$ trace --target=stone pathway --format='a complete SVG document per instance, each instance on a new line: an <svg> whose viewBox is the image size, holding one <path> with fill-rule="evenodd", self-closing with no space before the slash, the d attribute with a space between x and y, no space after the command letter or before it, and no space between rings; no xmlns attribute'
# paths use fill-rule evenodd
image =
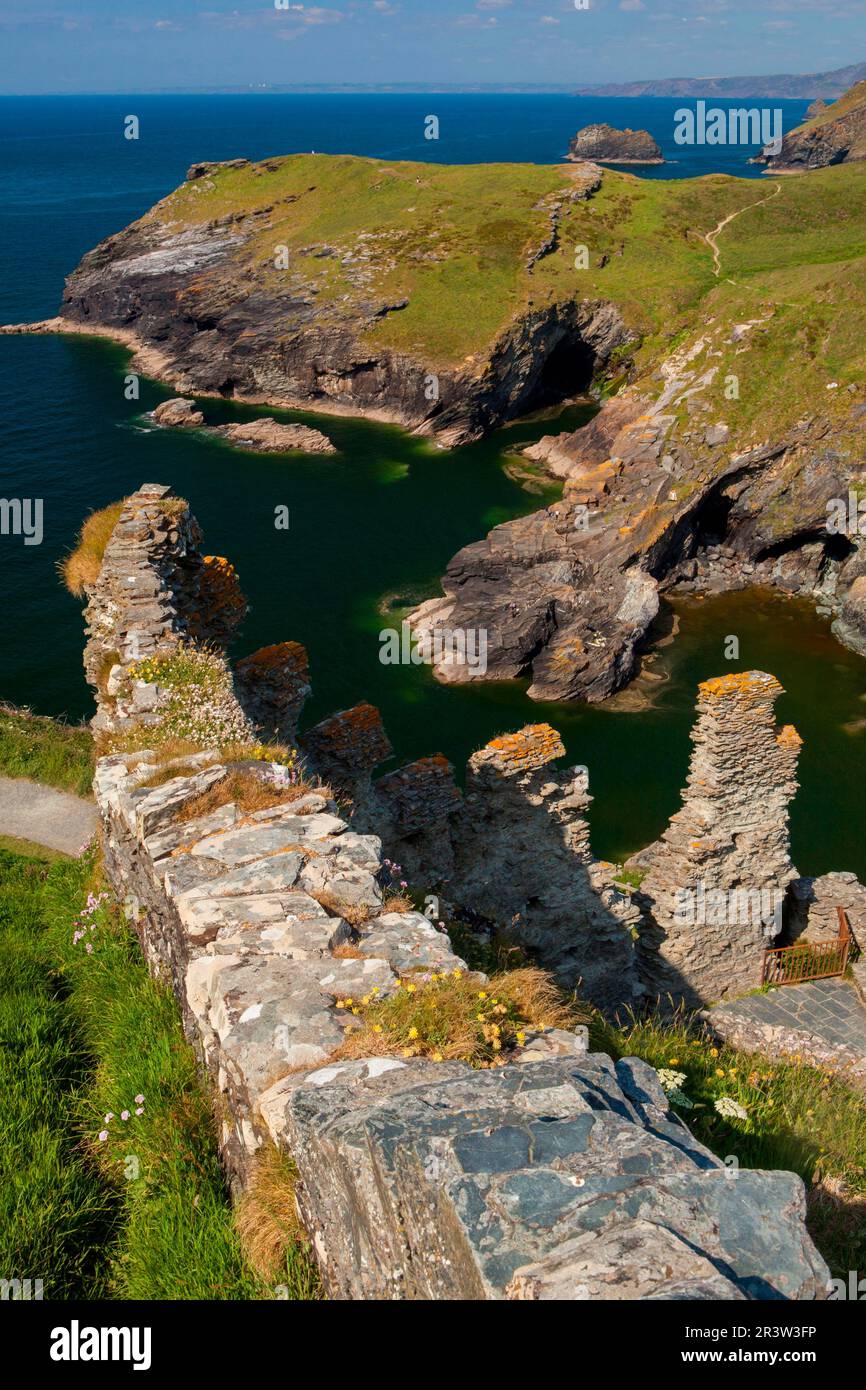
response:
<svg viewBox="0 0 866 1390"><path fill-rule="evenodd" d="M715 1032L734 1046L775 1059L796 1056L815 1064L842 1071L851 1084L866 1092L866 1009L852 983L842 978L830 978L800 985L777 988L768 993L749 996L707 1011L705 1017Z"/></svg>
<svg viewBox="0 0 866 1390"><path fill-rule="evenodd" d="M799 985L782 987L765 994L751 996L725 1007L725 1014L747 1017L759 1022L817 1035L835 1046L844 1045L866 1057L866 1012L852 986L842 978L830 978Z"/></svg>
<svg viewBox="0 0 866 1390"><path fill-rule="evenodd" d="M98 819L95 805L76 796L29 780L0 777L0 834L30 841L77 857L82 847L95 832Z"/></svg>

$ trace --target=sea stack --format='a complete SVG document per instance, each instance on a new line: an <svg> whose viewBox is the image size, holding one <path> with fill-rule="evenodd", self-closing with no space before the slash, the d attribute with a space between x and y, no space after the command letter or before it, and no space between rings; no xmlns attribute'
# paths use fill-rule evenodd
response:
<svg viewBox="0 0 866 1390"><path fill-rule="evenodd" d="M661 149L647 130L618 129L607 124L594 124L582 128L575 136L570 145L568 159L574 161L588 160L599 163L634 164L650 165L664 163Z"/></svg>

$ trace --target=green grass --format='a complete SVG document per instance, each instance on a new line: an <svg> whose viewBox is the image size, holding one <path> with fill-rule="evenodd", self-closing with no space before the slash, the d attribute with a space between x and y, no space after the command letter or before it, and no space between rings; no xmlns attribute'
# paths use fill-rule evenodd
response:
<svg viewBox="0 0 866 1390"><path fill-rule="evenodd" d="M0 774L13 778L27 778L85 797L90 795L93 772L92 738L88 729L74 726L0 704Z"/></svg>
<svg viewBox="0 0 866 1390"><path fill-rule="evenodd" d="M296 155L241 169L226 169L180 188L144 218L194 226L215 217L267 209L236 253L239 269L279 303L297 291L315 292L318 318L324 327L349 318L354 327L371 299L409 304L378 317L365 332L369 350L391 349L433 368L483 374L497 338L521 315L574 301L610 301L618 307L634 344L631 378L652 400L659 392L658 364L676 347L706 340L693 365L701 372L716 370L704 398L731 427L730 451L782 436L806 413L828 419L841 455L858 458L860 436L847 391L826 391L830 380L863 386L866 362L862 325L866 312L866 162L759 181L713 175L687 180L649 180L609 169L592 197L570 201L579 173L574 166L494 165L446 166L332 156ZM527 261L550 235L550 209L560 202L558 245L528 270ZM716 277L706 235L732 212L740 214L719 234L721 273ZM180 294L207 302L212 289L205 273ZM746 337L732 343L733 326L761 319ZM277 245L289 247L288 271L273 265ZM589 268L575 269L575 251L586 246ZM724 394L729 376L738 377L738 398Z"/></svg>
<svg viewBox="0 0 866 1390"><path fill-rule="evenodd" d="M49 864L68 859L70 856L28 840L12 836L0 835L0 852L22 857L45 864Z"/></svg>
<svg viewBox="0 0 866 1390"><path fill-rule="evenodd" d="M0 1124L0 1278L42 1279L44 1298L104 1297L110 1278L110 1260L117 1227L118 1196L104 1184L82 1146L76 1121L79 1094L87 1082L91 1065L67 1005L61 980L53 972L45 947L41 897L46 872L45 867L0 851Z"/></svg>
<svg viewBox="0 0 866 1390"><path fill-rule="evenodd" d="M281 1283L292 1299L317 1296L317 1280L305 1246L291 1246L279 1278L266 1284L256 1276L243 1255L218 1157L213 1115L169 990L149 977L129 923L107 897L86 910L87 891L98 884L91 862L67 860L45 867L4 856L7 916L4 959L3 1041L4 1093L19 1103L1 1128L5 1266L20 1276L45 1277L45 1297L107 1297L119 1299L268 1299ZM23 1060L16 1039L23 1033L29 1044ZM137 1095L145 1096L141 1115L135 1115ZM74 944L73 934L83 929L86 935Z"/></svg>
<svg viewBox="0 0 866 1390"><path fill-rule="evenodd" d="M719 1046L681 1015L666 1023L657 1018L635 1019L618 1028L600 1020L591 1025L592 1046L615 1057L638 1056L656 1068L665 1068L685 1074L682 1090L693 1108L674 1105L695 1136L723 1160L733 1156L742 1168L778 1169L796 1172L806 1183L809 1231L836 1278L866 1267L866 1099L830 1073L792 1058L790 1063L772 1063L762 1057ZM716 1111L715 1102L727 1096L745 1109L747 1118L727 1118Z"/></svg>

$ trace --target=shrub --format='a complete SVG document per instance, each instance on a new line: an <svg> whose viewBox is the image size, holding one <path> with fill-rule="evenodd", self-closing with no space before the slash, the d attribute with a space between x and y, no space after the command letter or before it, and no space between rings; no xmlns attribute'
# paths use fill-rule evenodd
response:
<svg viewBox="0 0 866 1390"><path fill-rule="evenodd" d="M359 1026L353 1029L336 1054L339 1058L394 1054L409 1058L419 1056L437 1061L462 1060L482 1069L503 1065L525 1042L526 1027L574 1028L584 1017L574 1002L565 998L550 976L534 966L495 976L484 984L483 977L462 971L434 972L427 978L405 977L394 994L383 998L376 987L360 999L339 999L336 1006L359 1018Z"/></svg>

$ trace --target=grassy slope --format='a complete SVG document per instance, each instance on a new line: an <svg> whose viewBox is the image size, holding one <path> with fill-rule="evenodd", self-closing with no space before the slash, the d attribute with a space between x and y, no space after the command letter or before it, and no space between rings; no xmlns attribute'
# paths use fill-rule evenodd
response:
<svg viewBox="0 0 866 1390"><path fill-rule="evenodd" d="M90 732L86 728L69 726L54 720L0 705L0 774L13 778L29 778L83 796L90 796L93 773L93 747Z"/></svg>
<svg viewBox="0 0 866 1390"><path fill-rule="evenodd" d="M610 170L593 198L563 205L558 248L527 271L526 260L548 237L550 202L574 190L575 166L492 165L443 166L304 154L242 169L224 170L180 188L148 215L183 225L274 205L255 237L237 252L244 266L276 290L287 283L273 263L275 246L286 244L291 252L289 274L318 289L317 310L323 319L344 314L369 298L409 299L408 307L385 315L367 332L370 345L414 352L436 365L482 365L495 337L519 313L557 301L600 298L615 301L642 346L636 356L637 375L652 392L657 363L672 347L714 322L720 333L717 364L742 376L740 402L721 402L735 439L747 445L818 407L844 428L851 400L828 398L827 381L861 381L866 371L863 340L866 166L850 165L802 176L757 182L717 175L691 180L646 180ZM720 235L722 275L714 277L711 250L703 239L727 214L743 211ZM733 323L766 317L769 323L751 335L744 353L728 342ZM343 257L367 255L363 285L351 283L359 262L344 267ZM575 270L575 248L588 247L590 268ZM336 255L317 257L300 253L311 246L332 248ZM779 187L778 195L761 207L751 207Z"/></svg>
<svg viewBox="0 0 866 1390"><path fill-rule="evenodd" d="M0 852L0 1092L4 1099L0 1115L0 1269L5 1278L43 1279L45 1298L101 1297L106 1293L117 1204L115 1195L103 1185L79 1144L75 1121L77 1095L86 1081L90 1065L44 948L41 895L44 872L41 866Z"/></svg>
<svg viewBox="0 0 866 1390"><path fill-rule="evenodd" d="M209 1102L199 1081L193 1052L183 1038L173 997L148 976L128 923L106 903L82 918L88 888L98 885L90 863L66 860L46 868L4 853L0 858L0 1088L5 1100L0 1119L0 1266L8 1277L44 1277L46 1298L253 1299L273 1297L275 1284L284 1284L293 1299L316 1296L316 1279L303 1246L291 1247L280 1275L263 1285L244 1260L220 1169ZM78 921L88 928L86 939L72 943ZM135 1115L135 1096L145 1096L142 1116Z"/></svg>

